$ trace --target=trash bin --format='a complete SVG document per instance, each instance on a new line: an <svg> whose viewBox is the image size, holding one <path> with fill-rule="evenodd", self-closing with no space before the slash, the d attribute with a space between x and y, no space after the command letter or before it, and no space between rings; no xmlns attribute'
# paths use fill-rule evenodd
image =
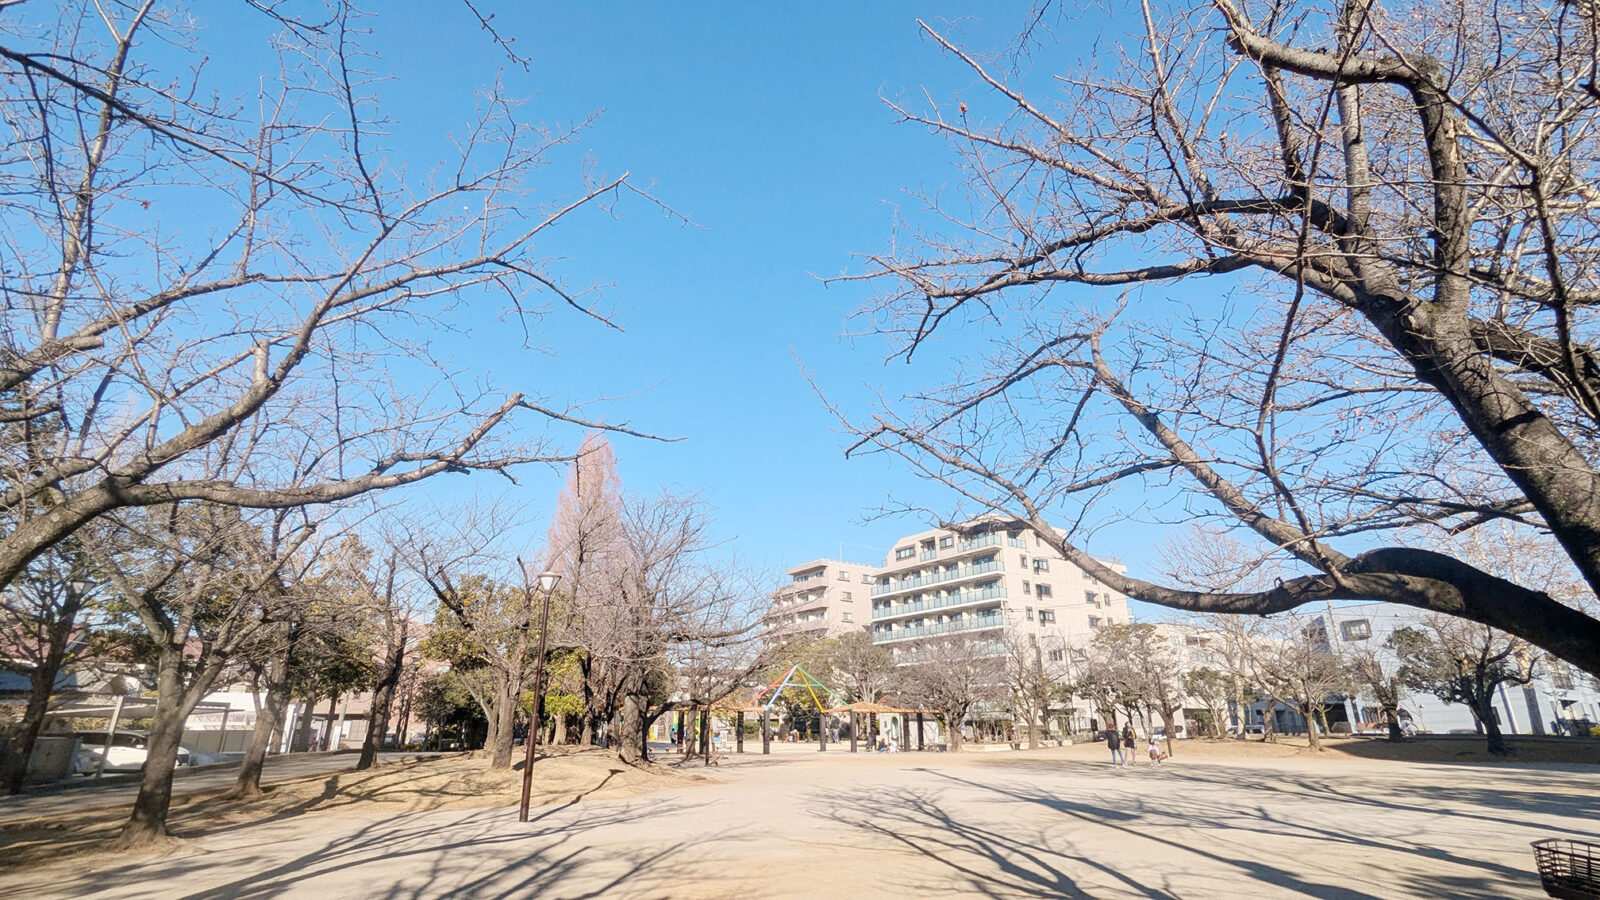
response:
<svg viewBox="0 0 1600 900"><path fill-rule="evenodd" d="M1540 879L1548 896L1569 900L1600 900L1600 844L1570 839L1545 839L1532 843Z"/></svg>

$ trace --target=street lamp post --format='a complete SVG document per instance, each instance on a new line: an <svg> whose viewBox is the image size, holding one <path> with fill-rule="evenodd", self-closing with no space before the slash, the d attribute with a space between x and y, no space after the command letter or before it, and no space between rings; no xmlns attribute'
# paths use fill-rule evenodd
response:
<svg viewBox="0 0 1600 900"><path fill-rule="evenodd" d="M561 579L561 574L548 571L537 577L539 589L544 596L541 617L539 647L537 654L534 692L535 697L529 725L519 810L519 822L528 822L532 780L532 770L540 728L544 689L544 675L547 641L549 608L554 590Z"/></svg>

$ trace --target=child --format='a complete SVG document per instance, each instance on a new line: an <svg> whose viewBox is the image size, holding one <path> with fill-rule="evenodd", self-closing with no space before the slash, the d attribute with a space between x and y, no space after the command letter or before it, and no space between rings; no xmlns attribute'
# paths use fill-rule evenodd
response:
<svg viewBox="0 0 1600 900"><path fill-rule="evenodd" d="M1156 734L1151 734L1149 738L1148 747L1148 754L1151 761L1150 765L1161 765L1165 755L1162 751L1157 738Z"/></svg>

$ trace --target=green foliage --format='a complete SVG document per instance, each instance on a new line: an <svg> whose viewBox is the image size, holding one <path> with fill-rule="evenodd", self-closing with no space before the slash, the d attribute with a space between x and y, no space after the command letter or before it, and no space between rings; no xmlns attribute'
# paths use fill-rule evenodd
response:
<svg viewBox="0 0 1600 900"><path fill-rule="evenodd" d="M448 671L426 675L419 686L413 702L413 708L417 716L437 728L449 724L483 722L484 718L480 707L455 677Z"/></svg>
<svg viewBox="0 0 1600 900"><path fill-rule="evenodd" d="M431 633L418 647L423 656L449 663L451 668L466 671L484 667L521 639L532 614L528 597L520 587L498 581L483 575L463 575L455 585L451 603L440 601L436 607ZM536 641L525 641L529 659L536 651Z"/></svg>

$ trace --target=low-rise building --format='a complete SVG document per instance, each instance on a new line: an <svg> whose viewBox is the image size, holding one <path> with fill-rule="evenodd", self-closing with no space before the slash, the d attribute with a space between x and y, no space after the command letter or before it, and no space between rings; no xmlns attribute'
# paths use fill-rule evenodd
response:
<svg viewBox="0 0 1600 900"><path fill-rule="evenodd" d="M1600 723L1600 680L1560 660L1549 657L1535 668L1535 678L1527 685L1501 685L1497 690L1495 707L1501 729L1508 734L1568 734L1584 732L1594 723ZM1334 606L1312 620L1311 627L1324 630L1330 648L1342 655L1370 649L1390 671L1399 664L1397 658L1386 646L1389 636L1402 627L1423 628L1430 613L1406 605L1379 602ZM1469 733L1477 730L1472 712L1465 705L1447 703L1430 694L1412 692L1401 702L1402 714L1416 729L1436 733ZM1368 702L1350 703L1348 713L1356 730L1377 730L1382 728L1380 711Z"/></svg>

